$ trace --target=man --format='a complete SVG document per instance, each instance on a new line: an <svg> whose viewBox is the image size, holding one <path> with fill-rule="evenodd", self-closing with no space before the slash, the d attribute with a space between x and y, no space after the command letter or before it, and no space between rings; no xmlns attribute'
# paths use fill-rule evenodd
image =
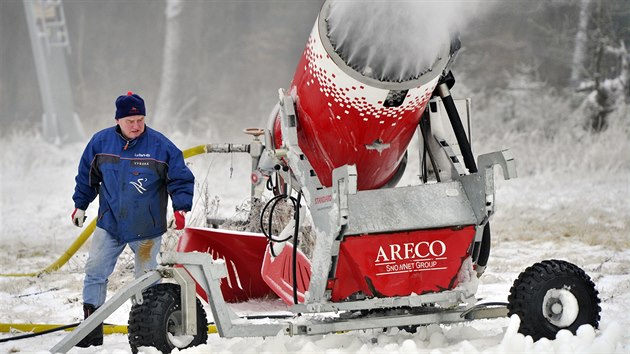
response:
<svg viewBox="0 0 630 354"><path fill-rule="evenodd" d="M73 199L75 207L72 217L73 224L81 228L86 218L85 211L90 203L99 195L98 219L85 269L83 296L84 319L95 312L106 300L107 282L123 249L128 243L135 255L135 277L139 277L146 271L157 268L157 255L160 249L161 238L167 227L166 217L168 197L170 195L175 216L176 229L183 229L185 222L185 213L191 210L194 187L194 177L184 162L182 152L165 136L145 125L145 102L139 95L129 92L116 98L116 125L96 133L88 143L80 160ZM103 344L102 323L76 346L85 347Z"/></svg>

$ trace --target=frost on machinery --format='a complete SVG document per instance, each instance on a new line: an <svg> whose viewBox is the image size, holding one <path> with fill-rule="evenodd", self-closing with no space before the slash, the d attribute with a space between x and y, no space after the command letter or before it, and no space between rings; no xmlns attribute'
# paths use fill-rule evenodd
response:
<svg viewBox="0 0 630 354"><path fill-rule="evenodd" d="M271 235L262 221L263 233L241 232L221 229L187 228L175 252L162 253L162 267L129 284L50 351L64 353L131 297L133 304L129 320L129 342L134 353L142 346L152 346L164 352L205 343L208 325L201 301L209 303L219 335L225 337L323 334L349 330L396 327L414 330L417 326L435 323L452 323L517 314L521 319L520 331L535 338L553 338L560 329L575 331L582 324L598 325L600 311L598 293L590 277L578 267L565 261L549 260L537 263L522 272L511 288L507 303L479 303L474 294L488 261L490 245L490 221L494 212L494 166L500 166L505 179L516 178L515 163L508 150L473 156L470 143L470 99L454 100L449 92L455 82L449 67L460 46L456 38L443 45L430 63L408 76L390 79L368 63L369 70L348 64L346 47L338 49L329 36L331 1L325 2L309 38L288 91L282 90L265 129L246 129L254 138L250 145L206 145L205 151L243 151L252 154L252 198L260 198L264 184L272 184L275 195L262 211L261 220L269 219L280 199L293 205L293 218L279 235ZM236 316L228 304L271 295L283 298L294 317L257 321ZM301 220L304 216L303 202L313 224L314 246L307 256L297 246ZM416 156L421 167L420 184L396 188L410 158ZM418 134L419 151L407 153L413 135ZM172 279L153 286L164 277Z"/></svg>

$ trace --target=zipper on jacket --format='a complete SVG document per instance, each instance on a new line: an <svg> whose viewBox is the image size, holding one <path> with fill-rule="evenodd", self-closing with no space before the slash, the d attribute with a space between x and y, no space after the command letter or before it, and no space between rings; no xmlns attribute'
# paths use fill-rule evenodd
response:
<svg viewBox="0 0 630 354"><path fill-rule="evenodd" d="M103 213L98 216L98 221L100 221L109 210L109 208L104 211L103 212Z"/></svg>
<svg viewBox="0 0 630 354"><path fill-rule="evenodd" d="M129 141L126 141L126 143L123 149L123 150L127 150L127 149L129 145Z"/></svg>

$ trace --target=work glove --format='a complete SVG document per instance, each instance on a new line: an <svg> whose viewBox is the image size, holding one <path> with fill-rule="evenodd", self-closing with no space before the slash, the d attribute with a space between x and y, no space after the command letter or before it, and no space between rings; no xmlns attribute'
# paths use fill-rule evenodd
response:
<svg viewBox="0 0 630 354"><path fill-rule="evenodd" d="M71 216L73 224L78 227L82 227L87 217L85 215L85 210L80 210L82 209L75 208Z"/></svg>
<svg viewBox="0 0 630 354"><path fill-rule="evenodd" d="M185 218L186 212L182 210L178 210L180 211L174 211L175 225L175 229L178 230L182 230L185 226Z"/></svg>

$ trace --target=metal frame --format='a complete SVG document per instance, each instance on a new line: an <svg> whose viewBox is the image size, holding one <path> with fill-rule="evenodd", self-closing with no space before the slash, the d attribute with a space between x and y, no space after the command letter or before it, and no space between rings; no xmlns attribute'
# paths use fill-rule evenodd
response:
<svg viewBox="0 0 630 354"><path fill-rule="evenodd" d="M338 303L302 304L291 307L290 311L301 315L299 319L277 320L258 324L237 317L223 299L220 287L219 279L227 275L224 261L214 261L210 255L199 253L173 253L163 253L162 258L173 264L182 264L209 295L210 305L219 334L223 337L241 337L274 336L282 332L288 335L319 334L350 330L379 328L436 323L451 323L468 321L473 319L506 317L507 308L502 304L489 308L484 305L468 306L458 306L451 308L430 307L428 305L446 301L450 303L457 303L463 300L471 302L475 299L469 294L466 298L463 290L444 291L446 292L393 298L378 298ZM392 313L386 316L377 316L351 317L342 315L365 309L397 309L406 307L420 309L420 313ZM340 315L334 318L322 318L322 312Z"/></svg>
<svg viewBox="0 0 630 354"><path fill-rule="evenodd" d="M463 293L459 291L448 291L440 293L394 298L368 299L354 302L296 305L290 310L304 315L292 319L267 321L260 323L238 317L223 299L220 287L220 279L227 276L225 261L213 260L210 254L165 252L161 254L163 268L158 271L151 271L129 284L108 301L78 327L50 350L54 353L65 353L101 323L127 300L131 298L133 302L139 304L143 302L141 291L163 278L173 278L182 288L182 310L184 327L180 333L187 335L196 335L196 317L195 280L209 296L209 303L220 337L257 337L274 336L280 333L288 335L312 335L342 331L440 323L452 323L468 321L475 319L504 317L508 314L506 306L493 304L489 307L483 305L446 308L422 306L446 300L456 302L462 299ZM361 309L396 309L401 307L420 308L420 313L407 313L395 311L385 316L376 316L354 317L344 315ZM335 318L322 318L321 312L337 313L341 315ZM184 267L173 267L177 264Z"/></svg>

